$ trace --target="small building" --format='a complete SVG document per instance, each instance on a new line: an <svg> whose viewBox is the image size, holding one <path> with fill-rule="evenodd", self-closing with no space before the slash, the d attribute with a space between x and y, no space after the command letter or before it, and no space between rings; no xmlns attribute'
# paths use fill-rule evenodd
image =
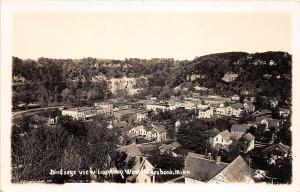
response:
<svg viewBox="0 0 300 192"><path fill-rule="evenodd" d="M270 117L266 116L260 116L262 117L257 117L255 121L254 125L256 125L256 126L260 124L265 125L267 130L268 130L272 127L275 128L276 131L280 130L279 129L279 125L280 127L281 121L278 119L274 119Z"/></svg>
<svg viewBox="0 0 300 192"><path fill-rule="evenodd" d="M263 157L266 159L269 164L276 164L276 160L279 159L286 158L290 156L291 154L291 150L290 146L285 145L281 143L277 143L265 148L265 149L262 150Z"/></svg>
<svg viewBox="0 0 300 192"><path fill-rule="evenodd" d="M212 108L208 108L210 109L199 110L199 118L209 118L213 117L214 113L214 110Z"/></svg>
<svg viewBox="0 0 300 192"><path fill-rule="evenodd" d="M232 101L239 101L240 99L240 97L239 96L235 94L235 96L234 94L231 98Z"/></svg>
<svg viewBox="0 0 300 192"><path fill-rule="evenodd" d="M290 114L290 109L284 108L279 108L279 116L284 117L288 117Z"/></svg>
<svg viewBox="0 0 300 192"><path fill-rule="evenodd" d="M244 104L244 108L246 112L251 113L249 112L254 112L255 111L255 107L250 101L246 101Z"/></svg>
<svg viewBox="0 0 300 192"><path fill-rule="evenodd" d="M184 169L186 173L185 178L185 184L202 183L213 183L217 184L222 183L254 183L253 177L255 172L254 171L240 155L230 163L226 163L222 162L219 155L215 160L205 158L205 156L198 154L193 153L189 153L185 160L185 169Z"/></svg>
<svg viewBox="0 0 300 192"><path fill-rule="evenodd" d="M166 141L167 139L167 132L165 128L161 126L157 127L156 127L151 130L152 134L152 136L151 134L152 139L156 139L158 141Z"/></svg>
<svg viewBox="0 0 300 192"><path fill-rule="evenodd" d="M226 114L227 116L240 117L242 113L244 110L244 105L241 103L240 102L232 104L226 108Z"/></svg>
<svg viewBox="0 0 300 192"><path fill-rule="evenodd" d="M227 146L231 144L232 143L231 136L230 132L227 130L220 132L218 129L214 128L214 129L203 132L209 137L209 141L212 147L217 148Z"/></svg>
<svg viewBox="0 0 300 192"><path fill-rule="evenodd" d="M147 158L145 157L140 156L135 158L134 165L132 169L132 170L134 174L130 175L126 180L126 182L131 183L155 183L155 177L154 170L155 168Z"/></svg>
<svg viewBox="0 0 300 192"><path fill-rule="evenodd" d="M241 139L240 142L242 143L244 152L246 152L246 153L252 150L253 148L254 150L255 142L255 137L250 133L245 134Z"/></svg>

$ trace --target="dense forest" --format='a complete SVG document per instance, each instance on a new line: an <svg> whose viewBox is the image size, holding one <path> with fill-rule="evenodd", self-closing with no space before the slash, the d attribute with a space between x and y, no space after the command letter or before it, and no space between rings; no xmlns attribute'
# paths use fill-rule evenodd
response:
<svg viewBox="0 0 300 192"><path fill-rule="evenodd" d="M147 96L154 96L162 99L166 99L173 95L179 96L195 92L194 86L203 87L211 91L210 93L226 96L230 96L234 94L253 96L278 100L281 106L285 106L291 104L291 55L285 52L269 52L249 54L244 52L229 52L209 55L198 57L191 61L176 61L173 59L152 59L150 60L140 59L111 60L91 58L78 59L80 60L40 58L36 60L27 59L26 61L13 56L13 103L15 107L20 103L25 103L38 102L42 105L48 105L51 103L79 103L88 101L101 100L108 98L113 97L109 90L110 79L115 78L128 77L132 78L147 77L147 82L137 82L137 88L142 88L141 91L134 97L143 98ZM228 73L232 73L236 75L236 79L229 81L224 81L223 78Z"/></svg>

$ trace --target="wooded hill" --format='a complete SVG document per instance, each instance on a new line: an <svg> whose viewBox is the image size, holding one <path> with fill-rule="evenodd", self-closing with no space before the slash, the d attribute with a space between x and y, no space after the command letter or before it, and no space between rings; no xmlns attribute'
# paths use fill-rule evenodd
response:
<svg viewBox="0 0 300 192"><path fill-rule="evenodd" d="M16 57L13 57L14 96L13 103L38 101L45 104L52 102L79 102L83 100L100 100L110 97L108 86L108 80L112 78L129 77L137 78L143 76L148 78L148 83L138 86L143 89L138 96L142 98L145 96L154 96L165 99L173 95L186 95L186 91L174 91L174 88L179 86L186 87L188 92L193 92L195 86L205 87L212 90L213 93L225 96L230 96L234 94L254 96L258 96L277 99L283 105L289 105L291 102L291 55L285 52L269 52L249 54L244 52L230 52L207 55L198 57L191 61L176 61L173 59L153 59L149 60L141 59L109 60L105 59L85 58L77 60L40 58L37 60L22 60ZM236 79L228 81L224 80L225 74L234 74Z"/></svg>

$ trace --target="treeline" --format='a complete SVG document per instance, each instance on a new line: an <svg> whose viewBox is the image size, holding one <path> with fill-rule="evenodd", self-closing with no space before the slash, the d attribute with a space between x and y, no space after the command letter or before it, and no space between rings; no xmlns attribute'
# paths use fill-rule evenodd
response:
<svg viewBox="0 0 300 192"><path fill-rule="evenodd" d="M126 164L125 160L126 156L116 153L116 146L119 143L116 130L109 130L105 127L108 126L101 116L97 116L92 122L82 122L74 120L70 117L66 116L60 116L56 125L49 128L45 124L41 124L36 128L31 126L33 122L31 116L26 116L15 120L13 124L11 137L12 143L12 182L22 182L35 181L54 182L59 183L76 181L89 182L91 179L91 175L79 175L78 171L83 170L108 170L116 167L119 169L125 168ZM115 175L109 178L104 175L99 175L95 180L102 181L126 182L121 180L119 175ZM69 175L51 174L51 170L59 171L61 169L67 171L69 170L78 172L73 176Z"/></svg>

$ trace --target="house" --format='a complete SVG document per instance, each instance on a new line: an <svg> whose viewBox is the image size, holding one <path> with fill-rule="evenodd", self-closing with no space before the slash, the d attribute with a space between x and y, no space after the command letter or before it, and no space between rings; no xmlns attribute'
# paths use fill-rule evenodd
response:
<svg viewBox="0 0 300 192"><path fill-rule="evenodd" d="M244 104L244 107L245 111L249 113L250 112L254 112L255 111L255 107L250 101L246 101Z"/></svg>
<svg viewBox="0 0 300 192"><path fill-rule="evenodd" d="M226 109L225 113L227 116L240 117L242 113L244 110L244 105L242 103L238 102L239 103L236 103L229 105Z"/></svg>
<svg viewBox="0 0 300 192"><path fill-rule="evenodd" d="M265 148L265 149L262 150L263 157L266 159L269 164L276 164L276 160L286 158L290 156L291 154L291 150L290 146L285 145L281 143L277 143Z"/></svg>
<svg viewBox="0 0 300 192"><path fill-rule="evenodd" d="M128 131L134 133L141 137L149 139L152 139L152 134L151 130L155 127L148 125L140 125L142 126L138 126L131 129Z"/></svg>
<svg viewBox="0 0 300 192"><path fill-rule="evenodd" d="M135 127L128 131L134 133L143 138L150 140L162 141L166 141L167 139L167 133L166 129L162 126L156 126L152 124L150 125L143 125Z"/></svg>
<svg viewBox="0 0 300 192"><path fill-rule="evenodd" d="M154 168L155 168L146 157L136 157L134 163L134 165L132 169L133 174L129 176L126 180L126 182L135 183L155 183L155 179Z"/></svg>
<svg viewBox="0 0 300 192"><path fill-rule="evenodd" d="M166 141L167 139L167 132L165 128L161 126L157 126L159 127L156 127L151 130L152 134L151 135L151 139L154 139L158 141Z"/></svg>
<svg viewBox="0 0 300 192"><path fill-rule="evenodd" d="M255 137L250 133L248 133L244 135L240 140L240 141L242 144L244 151L245 152L247 153L248 152L252 150L253 148L254 150L255 142Z"/></svg>
<svg viewBox="0 0 300 192"><path fill-rule="evenodd" d="M278 106L278 101L275 97L274 99L271 99L270 102L270 106L274 108Z"/></svg>
<svg viewBox="0 0 300 192"><path fill-rule="evenodd" d="M226 163L222 162L220 156L217 156L216 160L208 159L202 155L193 153L189 153L185 160L185 184L202 183L254 183L253 176L254 178L254 171L240 155L230 163Z"/></svg>
<svg viewBox="0 0 300 192"><path fill-rule="evenodd" d="M231 98L232 101L239 101L240 99L240 97L239 96L235 94L235 96L234 94Z"/></svg>
<svg viewBox="0 0 300 192"><path fill-rule="evenodd" d="M232 143L231 136L230 132L227 130L221 132L217 129L215 127L214 129L203 132L209 137L209 141L212 146L213 147L217 148L227 146L231 144Z"/></svg>
<svg viewBox="0 0 300 192"><path fill-rule="evenodd" d="M212 108L208 108L210 109L199 110L199 118L211 118L214 114L214 110Z"/></svg>
<svg viewBox="0 0 300 192"><path fill-rule="evenodd" d="M148 115L148 113L146 111L134 109L123 109L125 110L121 110L115 111L113 112L114 118L115 116L118 121L125 120L125 118L128 122L133 123L138 123L143 121L147 119Z"/></svg>
<svg viewBox="0 0 300 192"><path fill-rule="evenodd" d="M112 103L98 102L100 103L94 103L94 105L97 109L97 113L107 115L111 115L113 114L113 110L114 108Z"/></svg>
<svg viewBox="0 0 300 192"><path fill-rule="evenodd" d="M281 123L281 121L277 119L274 119L270 117L266 116L260 116L262 117L257 117L255 121L254 125L256 125L256 126L260 124L265 125L267 130L268 130L272 127L275 128L275 129L277 132Z"/></svg>
<svg viewBox="0 0 300 192"><path fill-rule="evenodd" d="M279 108L279 116L284 117L288 117L290 114L290 109L284 108Z"/></svg>
<svg viewBox="0 0 300 192"><path fill-rule="evenodd" d="M232 138L236 140L240 139L245 133L246 135L246 131L249 129L249 125L245 124L234 124L231 126L231 130L230 128Z"/></svg>
<svg viewBox="0 0 300 192"><path fill-rule="evenodd" d="M97 115L97 109L94 107L75 107L77 108L73 108L63 109L61 111L63 116L70 116L75 119L78 120L85 120L90 117Z"/></svg>

